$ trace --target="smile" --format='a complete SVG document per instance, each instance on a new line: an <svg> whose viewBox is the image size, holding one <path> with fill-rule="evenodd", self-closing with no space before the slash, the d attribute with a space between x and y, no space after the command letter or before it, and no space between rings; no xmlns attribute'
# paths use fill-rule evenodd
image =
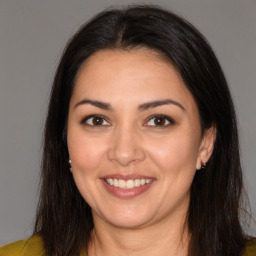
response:
<svg viewBox="0 0 256 256"><path fill-rule="evenodd" d="M109 178L104 180L110 185L117 188L126 189L132 189L138 187L143 186L152 182L152 179L128 179L130 180L116 179Z"/></svg>

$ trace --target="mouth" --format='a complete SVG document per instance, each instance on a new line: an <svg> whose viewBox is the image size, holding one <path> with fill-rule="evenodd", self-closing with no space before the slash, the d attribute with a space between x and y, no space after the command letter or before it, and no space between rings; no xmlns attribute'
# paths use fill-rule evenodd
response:
<svg viewBox="0 0 256 256"><path fill-rule="evenodd" d="M116 197L124 199L127 199L135 197L140 195L145 192L151 187L155 180L154 178L141 176L139 175L129 175L125 176L119 175L110 175L112 176L104 177L101 179L103 183L103 184L107 191Z"/></svg>
<svg viewBox="0 0 256 256"><path fill-rule="evenodd" d="M130 180L119 179L113 178L115 179L109 178L104 180L111 186L113 186L117 188L126 189L132 189L138 187L143 186L150 183L154 179L128 179Z"/></svg>

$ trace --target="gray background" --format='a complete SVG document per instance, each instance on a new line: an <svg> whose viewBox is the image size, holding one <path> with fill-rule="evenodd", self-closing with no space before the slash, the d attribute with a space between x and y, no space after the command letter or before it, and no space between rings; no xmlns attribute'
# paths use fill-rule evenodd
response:
<svg viewBox="0 0 256 256"><path fill-rule="evenodd" d="M41 139L51 82L62 51L66 42L82 23L99 11L111 5L133 3L135 1L91 0L0 0L0 135L0 245L29 236L32 230L37 196L38 176L40 167ZM249 196L254 217L256 210L256 114L256 85L256 0L159 0L154 2L150 1L143 1L135 3L155 3L168 8L188 19L207 37L214 49L227 77L237 110L241 142L242 160L245 176L245 183ZM251 232L256 233L256 224L251 224Z"/></svg>

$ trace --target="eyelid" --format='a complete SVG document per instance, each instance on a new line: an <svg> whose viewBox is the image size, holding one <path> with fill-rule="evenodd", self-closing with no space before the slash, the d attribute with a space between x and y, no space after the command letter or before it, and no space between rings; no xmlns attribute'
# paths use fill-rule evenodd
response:
<svg viewBox="0 0 256 256"><path fill-rule="evenodd" d="M174 119L169 116L162 114L156 114L151 116L150 116L145 123L146 126L153 127L163 128L167 127L171 125L174 125L175 123ZM146 125L147 123L153 119L155 118L162 118L168 121L169 123L166 125Z"/></svg>
<svg viewBox="0 0 256 256"><path fill-rule="evenodd" d="M83 118L80 123L83 125L94 127L110 126L111 125L110 123L105 116L98 114L92 114L90 115L89 115ZM95 125L86 123L89 119L93 118L97 117L95 118L100 118L102 119L109 124L105 125L107 124Z"/></svg>
<svg viewBox="0 0 256 256"><path fill-rule="evenodd" d="M164 128L175 124L175 123L174 119L169 116L162 114L154 114L147 118L147 121L145 122L144 123L145 126L153 127ZM111 126L111 124L108 119L104 116L100 114L92 114L83 118L80 123L83 125L85 125L91 127L98 127L107 126ZM152 120L156 118L161 118L165 119L168 123L169 124L159 125L146 125ZM88 124L87 121L92 118L98 118L103 119L103 122L107 122L109 124L100 124L98 125Z"/></svg>

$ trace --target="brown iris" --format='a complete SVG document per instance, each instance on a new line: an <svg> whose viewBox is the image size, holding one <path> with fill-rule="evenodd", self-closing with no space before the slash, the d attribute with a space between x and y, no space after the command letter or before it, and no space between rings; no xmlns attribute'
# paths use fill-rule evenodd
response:
<svg viewBox="0 0 256 256"><path fill-rule="evenodd" d="M165 125L166 119L162 117L158 117L154 119L154 124L157 126L161 126Z"/></svg>
<svg viewBox="0 0 256 256"><path fill-rule="evenodd" d="M98 117L93 117L92 121L93 125L98 126L98 125L102 125L104 120L102 119L104 118Z"/></svg>

